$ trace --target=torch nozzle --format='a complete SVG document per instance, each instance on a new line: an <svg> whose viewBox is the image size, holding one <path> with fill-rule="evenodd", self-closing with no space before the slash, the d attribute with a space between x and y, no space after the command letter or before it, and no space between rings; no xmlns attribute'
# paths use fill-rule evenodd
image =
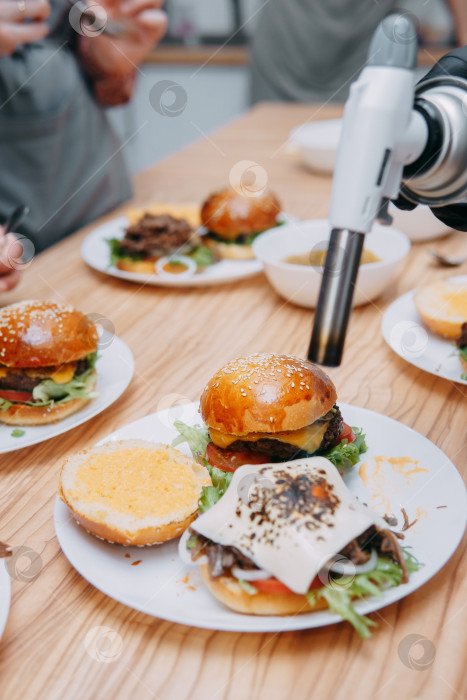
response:
<svg viewBox="0 0 467 700"><path fill-rule="evenodd" d="M318 303L316 310L311 341L308 352L308 359L314 362L328 366L339 366L341 362L347 327L352 305L353 294L363 248L364 234L346 229L333 229L331 235L323 272L323 276Z"/></svg>

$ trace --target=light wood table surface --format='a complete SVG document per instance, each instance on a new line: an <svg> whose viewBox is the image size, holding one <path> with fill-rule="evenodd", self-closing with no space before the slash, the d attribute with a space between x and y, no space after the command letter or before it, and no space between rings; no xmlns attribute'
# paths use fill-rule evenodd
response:
<svg viewBox="0 0 467 700"><path fill-rule="evenodd" d="M90 226L35 258L19 287L1 299L5 304L31 297L64 299L87 313L100 313L112 320L118 334L133 350L137 369L130 387L117 403L87 423L50 441L0 456L0 539L16 546L25 545L39 554L43 565L38 576L29 582L12 580L12 607L0 648L0 697L7 699L114 699L203 700L248 698L366 700L467 698L467 625L465 540L442 572L410 596L380 611L378 630L370 640L362 642L347 623L313 630L275 634L237 634L190 628L152 618L121 605L95 590L72 568L58 546L53 527L53 512L59 470L66 455L93 444L111 431L158 409L169 394L180 394L195 401L212 372L231 358L263 350L305 355L314 313L283 302L261 276L225 286L187 290L140 287L93 272L80 258L79 247ZM329 371L337 387L340 400L380 412L415 429L438 445L466 474L466 388L424 373L401 360L386 346L380 331L381 315L389 303L407 290L440 274L425 252L434 247L445 252L466 252L467 235L458 233L435 243L414 245L398 279L377 302L353 311L343 366ZM326 216L332 178L309 174L286 145L289 129L307 120L335 117L340 111L333 107L264 104L217 132L138 176L134 204L144 205L156 200L201 201L209 192L228 183L230 168L240 160L254 160L266 169L271 187L280 195L284 210L304 218ZM122 637L122 652L114 663L97 662L85 649L84 639L94 626L108 626ZM422 671L407 668L398 657L398 645L409 634L425 635L436 647L436 657L432 666Z"/></svg>

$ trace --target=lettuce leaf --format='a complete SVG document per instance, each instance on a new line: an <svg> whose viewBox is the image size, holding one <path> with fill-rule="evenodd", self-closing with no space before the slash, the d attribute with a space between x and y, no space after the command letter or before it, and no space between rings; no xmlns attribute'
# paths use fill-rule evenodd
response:
<svg viewBox="0 0 467 700"><path fill-rule="evenodd" d="M121 244L121 240L117 238L113 238L111 239L106 239L107 244L109 245L110 251L110 265L115 266L119 260L128 259L134 261L140 261L144 260L144 255L140 253L121 253L120 250Z"/></svg>
<svg viewBox="0 0 467 700"><path fill-rule="evenodd" d="M194 459L196 459L200 457L204 459L208 443L211 441L207 427L198 425L193 426L189 426L182 421L178 419L174 421L174 428L179 432L179 436L174 439L171 444L173 448L186 441Z"/></svg>
<svg viewBox="0 0 467 700"><path fill-rule="evenodd" d="M57 384L51 379L44 380L33 389L33 401L24 403L33 406L47 406L52 405L57 402L66 402L78 398L90 399L95 398L98 394L92 389L95 382L95 371L92 369L87 369L86 371L72 378L69 382L62 384Z"/></svg>
<svg viewBox="0 0 467 700"><path fill-rule="evenodd" d="M367 452L367 445L365 439L365 435L361 429L352 426L355 436L355 440L350 444L347 439L343 439L340 444L322 453L322 456L328 459L339 469L344 471L357 464L360 460L360 454Z"/></svg>
<svg viewBox="0 0 467 700"><path fill-rule="evenodd" d="M13 406L12 402L5 399L0 398L0 412L5 412L12 404Z"/></svg>
<svg viewBox="0 0 467 700"><path fill-rule="evenodd" d="M210 474L212 482L212 486L204 487L202 489L201 495L198 502L200 512L208 510L219 500L226 491L233 477L233 472L225 472L222 470L212 466L204 459L204 463Z"/></svg>
<svg viewBox="0 0 467 700"><path fill-rule="evenodd" d="M379 557L376 566L371 572L359 574L352 578L343 577L336 580L334 584L316 590L310 591L307 595L310 604L314 604L319 598L323 598L327 601L330 611L339 615L350 623L362 638L367 638L371 636L370 628L378 625L373 620L357 613L353 606L353 598L361 598L368 595L381 596L384 590L400 585L403 574L399 565L386 557ZM421 565L413 555L404 550L404 556L407 569L410 573L419 569Z"/></svg>

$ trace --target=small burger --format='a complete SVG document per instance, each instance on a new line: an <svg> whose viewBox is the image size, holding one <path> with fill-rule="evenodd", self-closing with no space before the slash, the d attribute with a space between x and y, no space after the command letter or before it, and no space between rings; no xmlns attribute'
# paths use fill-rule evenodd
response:
<svg viewBox="0 0 467 700"><path fill-rule="evenodd" d="M254 196L244 196L234 189L225 189L211 195L204 203L201 210L201 221L207 232L203 239L206 246L213 250L223 258L236 259L253 259L254 255L251 244L255 237L262 232L278 225L278 217L281 207L277 198L272 192L266 191Z"/></svg>
<svg viewBox="0 0 467 700"><path fill-rule="evenodd" d="M0 421L12 425L41 425L56 422L81 409L95 395L96 374L95 367L98 336L96 326L84 315L70 306L52 301L24 301L0 309Z"/></svg>
<svg viewBox="0 0 467 700"><path fill-rule="evenodd" d="M458 349L460 362L464 370L465 375L467 378L467 321L463 323L461 328L461 332L460 336L456 339L456 345Z"/></svg>
<svg viewBox="0 0 467 700"><path fill-rule="evenodd" d="M199 208L172 205L165 208L156 207L144 212L130 212L128 216L130 223L122 240L115 238L108 240L111 254L111 264L124 271L143 274L156 274L162 272L177 274L185 272L188 268L198 272L218 260L212 251L203 245L202 238L196 230L199 226Z"/></svg>
<svg viewBox="0 0 467 700"><path fill-rule="evenodd" d="M200 400L200 413L209 431L210 440L206 449L206 458L212 466L231 471L242 465L284 461L310 455L328 453L341 444L347 448L347 455L337 449L334 456L337 466L344 466L345 459L357 461L360 453L366 449L362 435L358 435L344 422L339 408L336 404L337 394L333 382L318 366L294 356L275 354L257 354L229 362L208 381Z"/></svg>
<svg viewBox="0 0 467 700"><path fill-rule="evenodd" d="M368 595L381 595L384 589L407 582L409 573L418 568L414 558L404 554L394 533L388 529L386 521L361 503L348 489L332 464L321 456L280 464L246 465L236 471L223 498L195 520L180 542L179 552L186 564L191 560L200 566L202 577L212 595L226 606L238 612L259 615L292 615L327 608L350 622L363 637L368 637L374 622L356 612L352 604L352 598Z"/></svg>

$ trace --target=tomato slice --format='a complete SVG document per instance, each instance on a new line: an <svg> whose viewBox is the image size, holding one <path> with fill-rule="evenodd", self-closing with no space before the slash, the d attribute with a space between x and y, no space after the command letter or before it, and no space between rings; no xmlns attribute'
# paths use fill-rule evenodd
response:
<svg viewBox="0 0 467 700"><path fill-rule="evenodd" d="M216 467L224 471L233 472L238 468L246 464L264 464L270 462L270 457L264 454L255 452L248 450L232 450L222 449L211 442L207 444L206 454L206 458L213 467Z"/></svg>
<svg viewBox="0 0 467 700"><path fill-rule="evenodd" d="M21 403L33 400L33 394L30 392L11 390L6 390L0 389L0 398L13 402L19 402Z"/></svg>
<svg viewBox="0 0 467 700"><path fill-rule="evenodd" d="M347 439L349 444L353 442L355 439L355 434L353 430L348 424L344 423L343 424L343 429L339 436L338 435L337 444L339 444L343 439Z"/></svg>
<svg viewBox="0 0 467 700"><path fill-rule="evenodd" d="M255 581L251 584L260 592L273 594L288 593L293 593L293 591L280 581L274 577ZM311 582L309 590L317 589L323 587L323 583L317 575L314 580Z"/></svg>

